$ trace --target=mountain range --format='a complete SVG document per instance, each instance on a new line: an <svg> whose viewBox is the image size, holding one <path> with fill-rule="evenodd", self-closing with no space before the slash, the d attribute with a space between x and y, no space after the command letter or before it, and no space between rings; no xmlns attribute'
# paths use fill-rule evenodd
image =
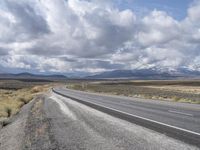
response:
<svg viewBox="0 0 200 150"><path fill-rule="evenodd" d="M175 71L163 71L155 69L144 69L124 70L119 70L107 71L99 73L94 74L86 73L81 74L81 72L78 72L78 74L70 74L71 75L70 78L88 79L153 79L172 79L185 78L200 79L200 71L196 71L190 70L183 68L182 68ZM51 75L43 74L34 74L26 72L21 73L16 74L10 73L0 73L0 79L28 79L57 80L63 80L70 79L67 77L69 74L65 73L65 75L59 74L49 74Z"/></svg>
<svg viewBox="0 0 200 150"><path fill-rule="evenodd" d="M107 78L108 79L115 78L119 78L141 79L169 79L186 78L200 78L200 72L196 71L193 71L185 69L181 69L174 71L161 71L153 69L136 69L134 70L120 70L108 71L100 73L95 75L89 76L86 78L91 79L103 79Z"/></svg>
<svg viewBox="0 0 200 150"><path fill-rule="evenodd" d="M51 75L39 74L34 74L25 72L23 73L14 74L10 73L0 73L0 79L31 79L46 80L63 80L67 79L67 77L63 75L59 75L55 74Z"/></svg>

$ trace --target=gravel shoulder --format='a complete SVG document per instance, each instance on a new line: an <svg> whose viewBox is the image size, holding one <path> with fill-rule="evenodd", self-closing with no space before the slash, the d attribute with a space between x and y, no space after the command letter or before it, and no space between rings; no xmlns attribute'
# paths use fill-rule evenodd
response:
<svg viewBox="0 0 200 150"><path fill-rule="evenodd" d="M199 150L199 148L184 143L148 129L111 116L74 101L49 92L39 96L23 107L19 114L15 116L11 119L11 123L0 130L0 150L72 150L135 150L175 150L179 149L184 150Z"/></svg>
<svg viewBox="0 0 200 150"><path fill-rule="evenodd" d="M41 95L41 96L37 98L37 99L34 103L30 109L28 118L27 119L25 128L24 132L25 132L24 140L22 144L22 149L25 150L30 150L28 149L35 150L45 150L56 149L57 145L56 140L54 140L53 136L50 129L50 122L49 118L46 117L46 112L44 112L44 109L45 95Z"/></svg>
<svg viewBox="0 0 200 150"><path fill-rule="evenodd" d="M9 124L4 127L0 130L0 150L35 150L42 150L46 149L46 150L54 148L54 150L56 146L53 146L53 140L51 140L50 136L48 119L44 116L43 106L45 97L45 95L39 95L29 103L28 104L23 106L20 112L16 115L9 119Z"/></svg>
<svg viewBox="0 0 200 150"><path fill-rule="evenodd" d="M48 118L51 118L51 122L52 132L59 145L59 149L72 149L79 150L77 149L98 150L135 150L141 149L150 150L175 150L179 149L184 150L198 150L198 148L191 145L186 144L178 140L168 137L167 136L128 122L111 116L96 110L74 101L70 99L64 98L55 94L53 94L46 99L45 106L46 112L48 112Z"/></svg>
<svg viewBox="0 0 200 150"><path fill-rule="evenodd" d="M4 127L1 129L0 130L0 150L21 150L21 148L24 138L25 134L24 130L26 125L27 119L29 115L30 108L31 108L35 101L35 99L28 104L23 106L20 112L16 115L11 118L10 117L9 124Z"/></svg>

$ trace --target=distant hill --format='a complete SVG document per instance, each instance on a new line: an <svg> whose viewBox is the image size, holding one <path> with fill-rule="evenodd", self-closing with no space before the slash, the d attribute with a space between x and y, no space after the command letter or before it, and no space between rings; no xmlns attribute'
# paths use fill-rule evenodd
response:
<svg viewBox="0 0 200 150"><path fill-rule="evenodd" d="M105 79L118 78L143 79L170 79L183 78L187 78L192 77L190 78L200 77L200 72L196 71L195 72L187 70L179 70L175 72L165 72L157 70L151 69L140 69L136 70L117 70L104 72L94 75L86 77L88 79Z"/></svg>
<svg viewBox="0 0 200 150"><path fill-rule="evenodd" d="M56 75L58 74L53 75L49 75L37 74L33 74L25 72L23 73L16 74L6 73L0 73L0 79L26 79L26 80L30 79L45 80L63 80L67 79L67 77L63 75Z"/></svg>

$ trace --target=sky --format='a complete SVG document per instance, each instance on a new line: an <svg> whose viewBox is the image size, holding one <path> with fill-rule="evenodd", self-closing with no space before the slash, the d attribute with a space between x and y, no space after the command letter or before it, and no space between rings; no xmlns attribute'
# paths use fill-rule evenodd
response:
<svg viewBox="0 0 200 150"><path fill-rule="evenodd" d="M200 0L104 0L0 0L0 72L10 72L14 73L21 72L44 73L83 73L88 72L92 73L106 71L122 69L155 69L161 71L175 71L182 68L195 71L200 71Z"/></svg>

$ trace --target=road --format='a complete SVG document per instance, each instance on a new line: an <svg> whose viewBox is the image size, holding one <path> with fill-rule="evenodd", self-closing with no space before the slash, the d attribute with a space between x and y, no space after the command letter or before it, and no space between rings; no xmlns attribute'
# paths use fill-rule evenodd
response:
<svg viewBox="0 0 200 150"><path fill-rule="evenodd" d="M138 120L134 120L136 122L132 122L123 116L116 116L111 113L112 111L105 113L103 109L100 111L99 107L91 107L77 101L77 99L64 97L51 91L47 93L39 95L32 101L23 107L22 108L18 115L14 116L11 120L9 124L0 130L0 150L77 150L200 150L200 146L187 143L151 129L150 128L135 124ZM75 91L62 88L55 88L56 91L68 96L75 97L83 101L97 102L102 105L114 106L118 107L121 105L128 107L122 111L130 111L130 107L134 107L136 113L141 112L145 113L143 105L149 103L148 113L150 114L149 110L156 111L152 109L158 105L162 105L164 110L164 105L168 106L168 103L162 104L162 102L157 102L141 100L140 101L123 97L109 96L103 96L101 95ZM180 104L181 110L187 110L187 113L194 113L193 115L194 119L198 113L198 107L194 105L187 106L183 104ZM180 105L175 103L173 107L177 107ZM186 115L185 118L190 118L190 115ZM138 104L138 106L132 106L134 103ZM180 117L184 116L183 114L179 114ZM127 102L132 104L127 106ZM112 103L118 103L119 105L115 105ZM189 110L193 110L195 112L190 112ZM162 111L162 107L160 107L160 111ZM169 105L167 108L171 108Z"/></svg>
<svg viewBox="0 0 200 150"><path fill-rule="evenodd" d="M94 104L94 108L98 109L118 117L155 130L169 135L170 136L184 140L193 144L200 145L200 109L199 105L180 103L165 102L163 101L147 100L135 98L131 98L116 96L104 95L72 90L64 88L56 88L55 91L65 96L79 100L84 103L88 104L87 102ZM110 111L111 110L116 110L117 114ZM96 107L95 105L100 106L100 108ZM106 107L106 111L104 108L101 107ZM122 111L123 115L120 115Z"/></svg>
<svg viewBox="0 0 200 150"><path fill-rule="evenodd" d="M45 118L48 118L49 120L51 135L53 136L52 140L57 144L54 144L56 149L89 150L153 150L179 150L177 149L184 150L189 149L194 150L198 149L197 147L190 145L178 140L169 137L165 135L134 124L112 116L92 108L68 98L52 93L45 97L44 106ZM72 95L72 91L61 89L65 94L69 94L65 91L67 91ZM85 97L81 92L82 98Z"/></svg>

